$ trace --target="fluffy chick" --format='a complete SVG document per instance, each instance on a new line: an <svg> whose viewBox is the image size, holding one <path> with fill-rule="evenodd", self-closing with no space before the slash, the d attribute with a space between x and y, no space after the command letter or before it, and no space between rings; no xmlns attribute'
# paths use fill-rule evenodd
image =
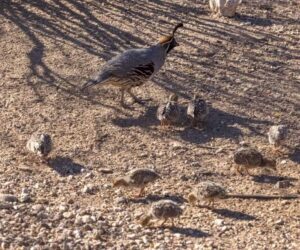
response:
<svg viewBox="0 0 300 250"><path fill-rule="evenodd" d="M178 103L178 96L175 94L171 94L167 103L165 104L161 104L158 109L157 112L157 117L161 124L161 126L169 126L178 122L180 117L180 109Z"/></svg>
<svg viewBox="0 0 300 250"><path fill-rule="evenodd" d="M249 176L249 169L256 168L260 168L264 167L269 168L276 169L276 160L270 159L265 158L259 151L255 149L250 147L245 146L240 148L239 148L235 151L234 156L234 162L236 165L238 173L243 174L244 170Z"/></svg>
<svg viewBox="0 0 300 250"><path fill-rule="evenodd" d="M209 115L209 107L205 100L204 100L197 94L195 94L193 100L190 101L188 105L187 111L187 115L191 122L191 124L193 127L200 123L206 122L204 121L206 120L208 113Z"/></svg>
<svg viewBox="0 0 300 250"><path fill-rule="evenodd" d="M183 213L183 209L177 203L170 200L160 200L160 201L153 203L148 214L144 217L141 219L140 224L143 226L147 226L152 222L150 221L154 219L159 220L163 220L160 226L162 226L166 223L168 219L172 219L172 226L174 226L174 218L180 217Z"/></svg>
<svg viewBox="0 0 300 250"><path fill-rule="evenodd" d="M288 133L288 131L287 126L283 125L278 125L274 126L271 126L268 132L268 138L270 145L272 145L274 150L277 151L278 151L278 149L282 144L286 138Z"/></svg>
<svg viewBox="0 0 300 250"><path fill-rule="evenodd" d="M138 196L142 196L144 194L144 190L147 184L152 183L157 180L161 178L158 173L157 174L154 170L148 169L134 169L124 176L123 177L119 177L114 180L113 186L116 187L120 187L122 186L127 187L131 187L140 188L140 193L139 191Z"/></svg>
<svg viewBox="0 0 300 250"><path fill-rule="evenodd" d="M34 133L27 142L26 147L28 150L35 154L44 159L46 159L49 153L51 152L52 148L52 141L51 136L45 133Z"/></svg>
<svg viewBox="0 0 300 250"><path fill-rule="evenodd" d="M225 188L218 184L210 181L205 181L200 183L197 187L196 186L188 196L188 200L191 204L195 204L197 200L203 200L208 201L209 205L209 206L214 205L215 198L216 199L218 199L225 198L227 193Z"/></svg>

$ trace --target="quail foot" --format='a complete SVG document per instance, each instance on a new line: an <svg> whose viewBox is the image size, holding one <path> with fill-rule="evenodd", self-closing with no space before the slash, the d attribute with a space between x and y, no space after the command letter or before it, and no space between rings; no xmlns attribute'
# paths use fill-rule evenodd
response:
<svg viewBox="0 0 300 250"><path fill-rule="evenodd" d="M124 93L126 92L137 102L141 102L132 92L132 88L140 86L153 77L163 66L168 55L175 47L179 46L175 39L175 34L178 28L183 27L183 23L180 23L175 26L171 35L161 38L158 43L147 48L133 49L128 50L114 57L103 65L102 69L100 71L94 78L89 80L82 86L82 90L98 84L101 85L111 85L119 87L121 91L121 102L122 106L127 107L127 106L124 102Z"/></svg>

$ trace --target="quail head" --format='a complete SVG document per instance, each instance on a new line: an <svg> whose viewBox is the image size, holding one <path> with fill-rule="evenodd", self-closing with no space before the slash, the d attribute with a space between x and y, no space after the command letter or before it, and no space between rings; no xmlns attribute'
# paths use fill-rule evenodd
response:
<svg viewBox="0 0 300 250"><path fill-rule="evenodd" d="M154 170L148 169L134 169L124 176L123 177L119 177L115 179L113 185L114 187L118 187L122 186L125 187L131 187L140 188L140 193L136 196L142 196L144 192L146 185L151 183L161 178L158 173L157 174Z"/></svg>
<svg viewBox="0 0 300 250"><path fill-rule="evenodd" d="M174 218L179 217L183 214L183 209L177 203L170 200L160 200L160 201L153 203L148 214L141 219L140 224L143 226L147 226L151 224L151 220L155 219L158 220L163 220L160 226L162 226L166 223L168 219L172 219L172 226L174 226Z"/></svg>
<svg viewBox="0 0 300 250"><path fill-rule="evenodd" d="M157 113L157 117L160 122L162 126L168 126L174 124L175 124L179 121L180 117L180 108L178 104L178 96L175 94L171 94L167 103L165 104L161 104L158 108Z"/></svg>
<svg viewBox="0 0 300 250"><path fill-rule="evenodd" d="M131 89L134 87L140 86L148 80L161 69L165 62L167 55L177 46L179 46L175 39L175 34L178 28L183 27L183 23L178 23L173 30L172 35L161 38L158 43L147 48L133 49L128 50L114 57L103 65L103 66L99 73L92 79L86 82L82 87L82 90L97 84L104 85L113 85L121 88L121 103L124 107L124 92L127 92L136 102L140 102L140 100L134 96Z"/></svg>
<svg viewBox="0 0 300 250"><path fill-rule="evenodd" d="M197 94L195 94L193 100L190 101L188 105L187 111L187 115L190 120L191 120L191 124L192 126L196 126L197 124L205 122L206 119L208 114L209 114L209 105L204 101L206 100L201 99L199 95Z"/></svg>
<svg viewBox="0 0 300 250"><path fill-rule="evenodd" d="M50 135L43 133L34 133L27 142L26 147L28 150L42 158L45 159L48 155L52 149L52 141Z"/></svg>
<svg viewBox="0 0 300 250"><path fill-rule="evenodd" d="M225 198L227 193L225 189L225 188L218 184L210 181L204 181L197 185L188 196L188 201L193 204L198 200L205 200L209 202L209 205L214 205L215 198L216 199Z"/></svg>
<svg viewBox="0 0 300 250"><path fill-rule="evenodd" d="M279 150L278 149L278 147L280 147L286 138L288 133L288 131L287 126L283 125L279 125L275 126L271 126L268 132L268 138L270 145L272 145L275 151Z"/></svg>
<svg viewBox="0 0 300 250"><path fill-rule="evenodd" d="M243 174L244 170L248 175L249 173L249 169L256 168L263 168L263 167L267 168L276 169L276 160L265 158L260 152L253 148L246 146L244 146L239 148L235 151L234 156L233 158L237 168L238 173Z"/></svg>

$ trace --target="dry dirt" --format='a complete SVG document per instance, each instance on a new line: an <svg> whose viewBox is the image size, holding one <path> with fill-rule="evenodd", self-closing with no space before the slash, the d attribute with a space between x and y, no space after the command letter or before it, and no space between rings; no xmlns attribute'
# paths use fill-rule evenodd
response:
<svg viewBox="0 0 300 250"><path fill-rule="evenodd" d="M185 0L113 1L77 0L48 1L44 0L2 0L0 4L0 86L0 122L0 193L8 193L20 197L21 191L29 192L32 202L3 203L0 207L0 248L7 249L234 249L299 249L300 229L299 200L274 200L230 199L218 201L214 210L189 206L184 199L192 186L203 180L220 181L231 193L265 194L299 193L300 151L299 145L300 95L300 4L299 0L283 1L244 1L238 10L240 15L233 19L211 18L207 1ZM132 111L119 106L120 95L117 89L106 87L93 88L88 96L82 95L78 88L101 67L104 62L116 53L129 48L148 46L155 43L161 35L169 34L173 25L182 20L185 28L178 31L177 39L181 46L171 53L163 69L149 82L134 91L138 96L151 99L144 107L134 103ZM256 172L254 177L236 175L231 166L231 152L243 140L272 156L265 134L271 124L286 123L290 130L285 155L278 157L277 172L266 175ZM188 100L196 91L213 105L206 129L202 130L179 126L167 131L160 130L155 115L157 106L172 92L179 93L182 102ZM135 222L153 201L165 198L173 199L185 206L185 212L176 227L142 228ZM131 196L131 191L111 188L112 179L135 167L154 167L164 178L147 189L148 196L143 199L124 199ZM42 164L25 150L25 142L35 130L51 133L55 145L49 165ZM290 180L290 188L278 189L275 184L280 180ZM83 192L83 188L90 183L93 192ZM108 173L102 169L108 169L113 173Z"/></svg>

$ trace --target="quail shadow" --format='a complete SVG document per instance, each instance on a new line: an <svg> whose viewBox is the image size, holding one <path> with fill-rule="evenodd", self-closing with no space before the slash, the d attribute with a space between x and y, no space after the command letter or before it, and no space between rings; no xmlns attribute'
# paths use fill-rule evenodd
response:
<svg viewBox="0 0 300 250"><path fill-rule="evenodd" d="M296 163L300 164L300 150L299 148L295 148L294 152L293 153L289 155L290 160Z"/></svg>
<svg viewBox="0 0 300 250"><path fill-rule="evenodd" d="M116 118L112 120L112 123L117 126L124 128L131 127L149 127L153 125L158 125L158 122L155 117L156 117L156 114L157 106L149 106L144 114L136 118L129 117L127 118Z"/></svg>
<svg viewBox="0 0 300 250"><path fill-rule="evenodd" d="M201 231L202 230L187 227L185 228L177 227L163 226L159 228L165 229L169 229L172 233L177 234L183 235L188 237L197 238L202 238L211 236L211 234Z"/></svg>
<svg viewBox="0 0 300 250"><path fill-rule="evenodd" d="M259 175L257 176L252 176L252 180L255 182L260 183L264 183L275 184L280 181L289 181L293 182L298 180L295 178L283 176L264 175Z"/></svg>
<svg viewBox="0 0 300 250"><path fill-rule="evenodd" d="M52 168L55 171L61 176L77 175L80 174L85 167L83 165L76 163L71 159L68 157L67 157L58 156L54 158L49 160L48 162L48 166Z"/></svg>
<svg viewBox="0 0 300 250"><path fill-rule="evenodd" d="M236 14L234 17L235 20L245 23L251 23L251 25L266 27L266 26L270 26L272 25L272 21L269 19L257 17L245 15L243 14Z"/></svg>
<svg viewBox="0 0 300 250"><path fill-rule="evenodd" d="M230 218L238 220L242 220L247 221L257 220L257 218L256 217L242 212L226 209L220 209L212 208L211 211L220 215L224 217Z"/></svg>
<svg viewBox="0 0 300 250"><path fill-rule="evenodd" d="M202 144L207 142L214 138L226 138L234 140L238 142L241 137L243 137L243 133L241 129L236 126L239 126L247 129L251 135L255 136L259 135L263 135L256 126L263 125L269 125L269 121L265 120L254 119L246 117L237 116L215 108L211 108L210 113L207 120L206 125L204 129L192 128L188 127L182 131L181 136L182 139L191 143Z"/></svg>

